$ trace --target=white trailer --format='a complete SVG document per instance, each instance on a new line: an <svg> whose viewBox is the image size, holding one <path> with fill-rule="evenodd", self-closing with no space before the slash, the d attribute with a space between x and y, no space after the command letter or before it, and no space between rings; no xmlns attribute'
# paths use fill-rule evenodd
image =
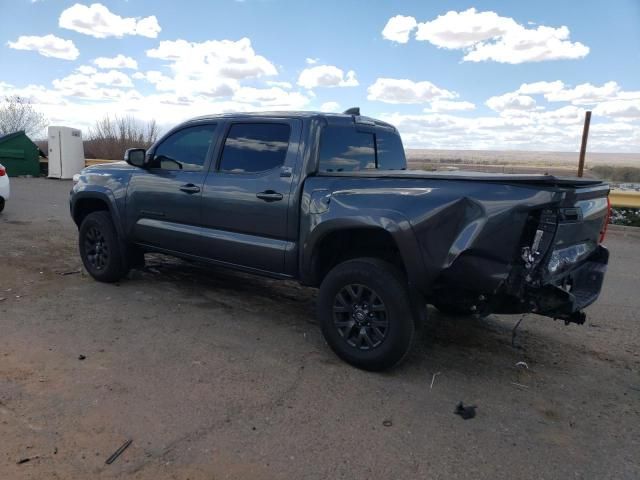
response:
<svg viewBox="0 0 640 480"><path fill-rule="evenodd" d="M48 127L48 178L71 179L73 175L80 172L85 167L84 149L80 130L69 127L55 126Z"/></svg>

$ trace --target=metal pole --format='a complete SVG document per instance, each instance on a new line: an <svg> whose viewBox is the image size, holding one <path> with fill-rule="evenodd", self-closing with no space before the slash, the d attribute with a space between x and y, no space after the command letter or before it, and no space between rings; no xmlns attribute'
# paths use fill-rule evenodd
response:
<svg viewBox="0 0 640 480"><path fill-rule="evenodd" d="M589 129L591 116L592 111L586 111L583 131L581 147L579 159L578 177L583 177L584 166Z"/></svg>

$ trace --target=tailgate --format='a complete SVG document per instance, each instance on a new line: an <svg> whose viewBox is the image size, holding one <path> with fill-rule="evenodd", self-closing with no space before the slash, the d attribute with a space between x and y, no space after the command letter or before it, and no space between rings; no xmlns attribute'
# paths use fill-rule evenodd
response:
<svg viewBox="0 0 640 480"><path fill-rule="evenodd" d="M553 248L558 249L587 242L591 243L595 246L600 243L605 231L609 213L609 204L608 199L609 187L606 183L598 185L572 189L566 193L565 199L557 212L557 225L556 234L553 241Z"/></svg>
<svg viewBox="0 0 640 480"><path fill-rule="evenodd" d="M536 313L556 318L561 318L568 322L584 323L585 316L581 310L595 301L600 293L608 261L608 251L600 245L604 237L609 215L608 184L600 184L591 186L578 186L564 190L564 200L554 209L547 209L542 212L532 245L522 257L529 261L527 268L530 273L527 279L530 286L534 287L532 296Z"/></svg>
<svg viewBox="0 0 640 480"><path fill-rule="evenodd" d="M555 248L562 248L566 246L588 241L593 242L597 245L604 233L609 214L609 185L604 184L574 189L567 192L564 201L558 210L557 229L553 244Z"/></svg>
<svg viewBox="0 0 640 480"><path fill-rule="evenodd" d="M538 285L549 283L553 283L579 265L596 251L604 236L609 216L608 185L602 183L595 185L576 186L562 189L562 200L553 208L545 208L536 219L536 226L529 239L529 246L524 247L522 256L531 279L535 278Z"/></svg>

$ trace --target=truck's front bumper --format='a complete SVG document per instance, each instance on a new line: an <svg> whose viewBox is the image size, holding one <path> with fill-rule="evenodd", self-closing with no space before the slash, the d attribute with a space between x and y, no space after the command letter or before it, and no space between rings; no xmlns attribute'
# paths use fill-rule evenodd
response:
<svg viewBox="0 0 640 480"><path fill-rule="evenodd" d="M552 279L541 287L529 291L530 303L533 312L546 316L564 320L567 322L584 323L586 317L582 310L596 301L600 293L604 279L608 262L609 254L608 250L602 246L598 246L594 252L585 260L565 274Z"/></svg>

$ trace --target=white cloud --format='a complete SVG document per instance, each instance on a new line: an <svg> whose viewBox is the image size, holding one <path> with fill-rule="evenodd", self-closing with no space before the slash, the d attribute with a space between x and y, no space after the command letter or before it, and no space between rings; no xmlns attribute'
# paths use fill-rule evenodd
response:
<svg viewBox="0 0 640 480"><path fill-rule="evenodd" d="M418 23L417 28L416 39L427 41L441 48L454 49L470 48L482 42L504 35L519 25L512 19L500 16L493 11L477 12L474 7L462 12L451 11L439 16L434 20L422 23Z"/></svg>
<svg viewBox="0 0 640 480"><path fill-rule="evenodd" d="M161 29L155 16L150 16L142 18L122 17L113 13L105 6L99 3L95 3L88 6L77 3L62 12L59 18L59 27L71 30L98 38L117 37L122 37L126 35L137 35L150 38L156 38Z"/></svg>
<svg viewBox="0 0 640 480"><path fill-rule="evenodd" d="M154 85L158 92L173 92L179 96L191 98L198 95L202 95L210 98L227 97L231 96L239 87L239 82L233 79L226 79L217 77L213 77L208 80L200 77L196 78L191 78L180 75L173 77L168 76L159 71L153 70L143 73L137 72L132 76L136 79L143 79Z"/></svg>
<svg viewBox="0 0 640 480"><path fill-rule="evenodd" d="M570 150L578 148L582 125L580 121L573 121L579 117L579 109L570 105L569 110L542 112L535 111L523 112L523 116L494 116L466 117L449 114L433 113L418 115L393 114L382 117L396 126L401 133L406 146L416 148L494 149Z"/></svg>
<svg viewBox="0 0 640 480"><path fill-rule="evenodd" d="M69 97L77 97L87 99L106 99L121 98L130 94L123 90L133 87L131 80L126 74L116 70L110 70L103 72L97 72L92 74L78 73L73 73L60 79L54 79L52 83L54 87L62 96ZM89 72L88 68L83 71Z"/></svg>
<svg viewBox="0 0 640 480"><path fill-rule="evenodd" d="M516 29L509 32L492 43L478 43L465 56L463 60L477 62L492 60L501 63L518 64L528 62L535 62L551 60L576 59L585 57L589 52L589 47L577 42L569 41L569 29L565 26L556 28L540 26L535 29L527 29L520 26Z"/></svg>
<svg viewBox="0 0 640 480"><path fill-rule="evenodd" d="M94 67L86 65L81 65L83 66L79 66L76 70L81 73L87 75L91 75L97 73L97 69Z"/></svg>
<svg viewBox="0 0 640 480"><path fill-rule="evenodd" d="M640 119L640 99L635 99L627 100L624 99L620 100L605 101L597 105L594 110L594 115L622 119Z"/></svg>
<svg viewBox="0 0 640 480"><path fill-rule="evenodd" d="M330 101L322 104L319 111L333 113L337 113L341 112L341 107L339 103L334 101Z"/></svg>
<svg viewBox="0 0 640 480"><path fill-rule="evenodd" d="M616 81L609 81L599 86L588 83L579 84L573 87L566 85L560 80L554 81L540 81L532 83L524 83L515 91L504 95L511 95L513 96L522 94L533 95L541 95L549 102L563 102L570 103L574 105L597 105L604 102L632 100L640 100L640 91L624 91Z"/></svg>
<svg viewBox="0 0 640 480"><path fill-rule="evenodd" d="M554 123L558 125L577 125L575 126L583 125L585 113L584 109L572 105L568 105L554 110L539 111L532 114L532 118L549 123Z"/></svg>
<svg viewBox="0 0 640 480"><path fill-rule="evenodd" d="M466 101L462 101L440 100L436 99L431 102L430 107L426 108L424 112L434 112L457 111L470 111L475 109L476 107L474 103Z"/></svg>
<svg viewBox="0 0 640 480"><path fill-rule="evenodd" d="M0 81L0 98L3 98L7 96L16 95L26 98L34 104L39 106L44 105L59 105L65 102L59 92L47 88L41 85L30 84L25 87L21 88L14 87L13 85Z"/></svg>
<svg viewBox="0 0 640 480"><path fill-rule="evenodd" d="M479 62L486 61L515 64L538 61L582 58L589 53L589 48L581 43L569 41L570 31L566 26L552 27L541 25L530 28L516 22L513 18L501 16L492 11L478 12L474 7L461 12L451 11L432 20L417 24L416 39L429 42L440 48L461 50L465 52L463 61ZM397 42L406 43L413 28L412 17L395 16L391 18L383 31L383 37Z"/></svg>
<svg viewBox="0 0 640 480"><path fill-rule="evenodd" d="M227 40L212 40L199 43L182 40L168 41L161 41L158 48L147 50L147 57L170 61L170 66L176 77L207 80L209 78L225 78L238 80L242 79L277 75L277 69L271 62L264 57L256 54L249 38L243 38L237 41Z"/></svg>
<svg viewBox="0 0 640 480"><path fill-rule="evenodd" d="M307 57L305 60L306 63L310 65L313 65L318 63L319 62L319 58L315 58Z"/></svg>
<svg viewBox="0 0 640 480"><path fill-rule="evenodd" d="M523 110L528 111L536 108L536 102L531 96L520 95L516 93L508 93L498 96L493 96L486 101L486 105L493 110L499 112L510 110Z"/></svg>
<svg viewBox="0 0 640 480"><path fill-rule="evenodd" d="M564 83L558 80L558 81L549 82L547 81L541 81L530 83L526 83L522 84L516 92L517 93L525 94L529 95L536 94L545 94L558 91L564 89Z"/></svg>
<svg viewBox="0 0 640 480"><path fill-rule="evenodd" d="M296 110L304 108L309 102L309 98L298 92L290 92L278 87L265 88L241 87L234 93L232 100L239 102L253 104L259 104L264 107L270 107L276 110Z"/></svg>
<svg viewBox="0 0 640 480"><path fill-rule="evenodd" d="M457 93L440 88L428 81L415 82L407 79L379 78L368 89L368 94L367 98L370 100L394 104L415 104L426 103L436 99L449 99L457 97Z"/></svg>
<svg viewBox="0 0 640 480"><path fill-rule="evenodd" d="M115 57L110 58L108 57L98 57L92 62L100 68L105 69L137 69L138 65L136 60L130 57L119 54Z"/></svg>
<svg viewBox="0 0 640 480"><path fill-rule="evenodd" d="M415 18L411 16L397 15L389 19L382 32L382 36L386 39L400 43L407 43L409 40L411 32L416 28L417 22Z"/></svg>
<svg viewBox="0 0 640 480"><path fill-rule="evenodd" d="M612 99L616 97L620 91L619 85L614 81L610 81L599 87L588 83L580 84L573 88L565 88L547 93L545 94L545 98L549 101L556 102L560 101L565 102L570 102L574 104L594 104L603 101Z"/></svg>
<svg viewBox="0 0 640 480"><path fill-rule="evenodd" d="M79 51L71 40L66 40L51 34L43 36L21 36L14 42L9 41L7 45L13 49L35 51L44 56L68 60L75 60L79 55Z"/></svg>
<svg viewBox="0 0 640 480"><path fill-rule="evenodd" d="M229 40L213 40L202 42L190 42L180 39L173 41L161 41L157 47L146 51L148 57L166 61L165 66L169 68L170 74L157 70L153 70L133 76L137 79L144 79L153 84L160 93L172 91L178 96L191 98L202 95L212 98L231 97L241 86L241 81L268 76L273 76L278 73L276 68L269 60L255 52L248 37L237 41ZM285 82L269 85L280 89L292 86Z"/></svg>
<svg viewBox="0 0 640 480"><path fill-rule="evenodd" d="M290 89L294 86L289 82L283 81L267 81L265 82L268 86L277 87L278 87L286 89Z"/></svg>
<svg viewBox="0 0 640 480"><path fill-rule="evenodd" d="M351 70L345 75L342 69L331 65L320 65L305 69L300 73L297 84L305 88L310 89L318 87L351 87L358 86L359 82L357 81L355 72Z"/></svg>

